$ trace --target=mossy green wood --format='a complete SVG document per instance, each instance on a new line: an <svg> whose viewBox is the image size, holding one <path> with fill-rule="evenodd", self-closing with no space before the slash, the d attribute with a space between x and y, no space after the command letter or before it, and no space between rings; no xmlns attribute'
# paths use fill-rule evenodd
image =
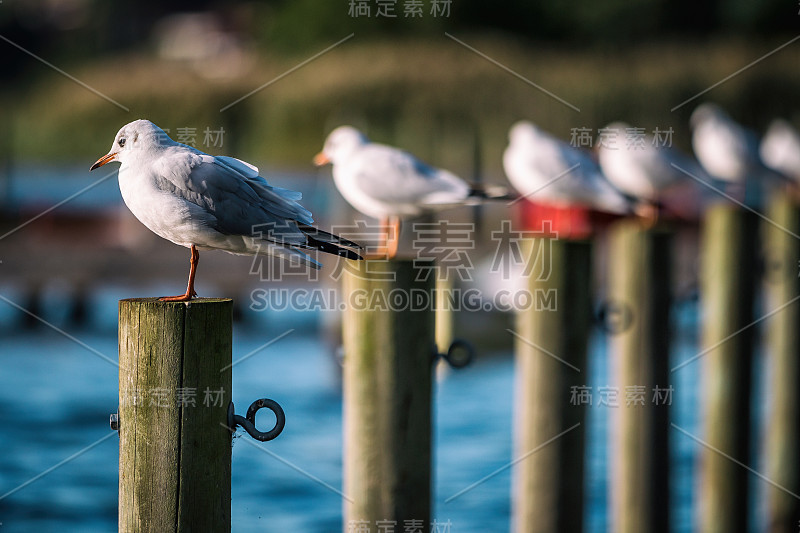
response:
<svg viewBox="0 0 800 533"><path fill-rule="evenodd" d="M750 401L754 340L753 314L757 249L756 243L758 220L753 213L725 204L709 207L702 227L701 249L702 348L700 360L691 364L702 364L702 391L705 426L700 437L706 444L695 443L700 450L700 531L704 533L733 533L746 531L748 524L748 471L730 458L750 466Z"/></svg>
<svg viewBox="0 0 800 533"><path fill-rule="evenodd" d="M667 392L659 392L658 397L654 397L655 388L666 391L669 387L670 296L671 272L670 235L662 230L644 230L638 220L623 220L612 226L608 258L608 295L606 311L614 311L619 317L606 316L610 338L611 385L618 391L618 407L606 408L608 416L613 418L610 451L610 494L613 531L634 533L645 531L656 533L669 531L669 410Z"/></svg>
<svg viewBox="0 0 800 533"><path fill-rule="evenodd" d="M349 261L344 280L344 294L347 306L343 321L344 360L343 364L344 396L344 509L344 530L352 521L367 520L374 528L376 521L395 521L401 529L406 520L420 520L424 531L430 529L431 497L432 367L435 339L433 303L434 271L423 280L433 263L393 260L389 261ZM383 304L392 304L391 295L425 295L424 299L408 305L390 309Z"/></svg>
<svg viewBox="0 0 800 533"><path fill-rule="evenodd" d="M768 354L771 368L769 389L770 401L766 442L766 477L779 486L768 485L767 492L768 531L772 533L795 533L800 523L800 501L796 495L800 495L800 456L797 451L800 440L800 301L796 301L800 295L800 239L795 235L800 235L800 207L794 199L782 192L772 198L768 214L772 223L762 223L766 246L766 268L767 312L775 311L767 322Z"/></svg>
<svg viewBox="0 0 800 533"><path fill-rule="evenodd" d="M119 492L119 531L125 532L202 531L230 531L231 436L227 428L227 409L231 399L231 375L232 301L227 299L200 299L187 303L160 302L156 299L130 299L119 302L120 471Z"/></svg>
<svg viewBox="0 0 800 533"><path fill-rule="evenodd" d="M571 404L572 387L586 384L586 362L588 338L591 321L591 243L545 238L537 238L524 241L523 255L530 267L526 288L538 304L517 312L515 352L517 385L516 396L515 445L513 530L523 532L583 531L583 495L585 428L585 413L589 406ZM554 306L545 305L546 301L554 301ZM547 295L555 295L555 300L548 300Z"/></svg>

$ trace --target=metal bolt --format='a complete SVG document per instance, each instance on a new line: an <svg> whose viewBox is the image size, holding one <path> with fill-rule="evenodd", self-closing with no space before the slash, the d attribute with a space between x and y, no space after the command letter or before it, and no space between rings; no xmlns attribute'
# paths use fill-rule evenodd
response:
<svg viewBox="0 0 800 533"><path fill-rule="evenodd" d="M110 416L110 425L111 429L115 431L119 431L119 414L117 413L112 413Z"/></svg>

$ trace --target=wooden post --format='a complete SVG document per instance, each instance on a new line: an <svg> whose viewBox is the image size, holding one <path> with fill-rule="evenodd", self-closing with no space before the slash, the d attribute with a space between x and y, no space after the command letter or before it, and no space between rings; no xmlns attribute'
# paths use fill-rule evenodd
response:
<svg viewBox="0 0 800 533"><path fill-rule="evenodd" d="M638 220L623 220L614 225L610 237L608 275L609 291L605 309L607 330L611 338L611 361L613 390L617 392L618 407L605 407L613 419L610 452L611 473L609 489L612 512L612 531L623 533L652 532L669 532L669 420L667 403L672 401L669 384L670 298L671 273L670 264L670 235L663 231L643 229Z"/></svg>
<svg viewBox="0 0 800 533"><path fill-rule="evenodd" d="M431 511L432 381L432 363L434 351L434 279L433 262L422 264L405 260L349 262L344 279L344 294L347 299L343 327L344 355L343 371L344 401L344 492L346 496L344 507L345 532L351 524L366 523L373 529L378 521L394 521L397 530L406 526L406 521L417 520L421 531L428 531ZM417 277L421 268L430 268L429 275L421 282Z"/></svg>
<svg viewBox="0 0 800 533"><path fill-rule="evenodd" d="M800 494L800 457L797 452L800 441L800 302L794 301L800 294L800 279L798 272L800 257L800 240L791 233L800 234L800 207L788 196L781 194L772 199L768 215L773 224L764 224L767 263L766 267L768 311L779 310L768 319L768 356L770 360L770 390L771 401L766 442L766 477L781 487L767 486L768 531L772 533L795 533L800 523L800 501L790 493Z"/></svg>
<svg viewBox="0 0 800 533"><path fill-rule="evenodd" d="M516 331L517 406L515 440L515 488L513 530L520 532L581 532L583 527L583 500L585 427L578 427L584 423L587 405L575 405L572 401L574 387L586 385L586 356L591 314L590 288L591 248L590 243L546 238L525 240L523 253L532 268L527 288L534 303L530 308L518 313Z"/></svg>
<svg viewBox="0 0 800 533"><path fill-rule="evenodd" d="M711 206L707 211L702 234L701 294L703 309L702 356L705 429L703 433L705 442L700 451L700 531L726 533L743 532L748 529L748 471L730 458L750 466L750 399L754 334L752 324L755 287L756 236L758 224L755 215L727 204Z"/></svg>
<svg viewBox="0 0 800 533"><path fill-rule="evenodd" d="M11 181L11 174L13 166L13 145L15 130L14 116L11 107L0 105L0 119L5 126L6 133L0 139L0 206L7 217L13 217L17 216L18 206L13 204L11 197L12 184ZM0 86L0 93L4 102L13 102L11 91L4 91Z"/></svg>
<svg viewBox="0 0 800 533"><path fill-rule="evenodd" d="M230 531L231 457L231 435L226 427L228 407L231 400L231 383L232 301L228 299L200 299L187 303L160 302L156 299L131 299L119 301L119 433L120 437L119 532L210 531Z"/></svg>
<svg viewBox="0 0 800 533"><path fill-rule="evenodd" d="M448 303L450 301L454 286L452 278L444 272L438 274L436 281L436 294L437 300L435 318L435 341L439 352L445 353L454 339L454 311Z"/></svg>

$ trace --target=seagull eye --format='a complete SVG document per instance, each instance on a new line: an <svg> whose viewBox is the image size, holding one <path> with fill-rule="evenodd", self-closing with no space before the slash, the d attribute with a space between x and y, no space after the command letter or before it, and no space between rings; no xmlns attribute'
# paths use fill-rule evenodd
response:
<svg viewBox="0 0 800 533"><path fill-rule="evenodd" d="M118 143L120 147L124 147L126 142L126 138L120 138L118 142Z"/></svg>

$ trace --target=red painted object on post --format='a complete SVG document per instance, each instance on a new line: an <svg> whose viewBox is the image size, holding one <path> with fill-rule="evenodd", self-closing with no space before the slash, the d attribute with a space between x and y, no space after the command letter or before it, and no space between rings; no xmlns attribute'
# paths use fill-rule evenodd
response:
<svg viewBox="0 0 800 533"><path fill-rule="evenodd" d="M621 217L617 215L598 212L581 207L561 207L536 203L523 199L519 204L518 217L524 229L532 231L541 231L545 228L551 228L554 238L560 238L578 240L590 238L593 234Z"/></svg>

